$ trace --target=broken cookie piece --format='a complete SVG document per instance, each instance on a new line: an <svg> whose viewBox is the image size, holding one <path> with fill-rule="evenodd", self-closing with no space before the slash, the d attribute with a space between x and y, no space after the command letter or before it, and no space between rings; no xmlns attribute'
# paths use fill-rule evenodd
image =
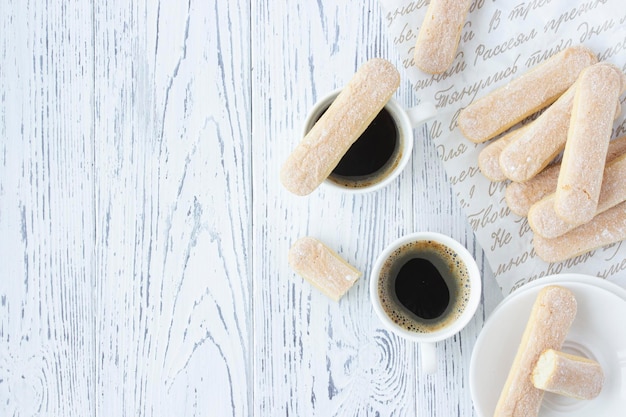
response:
<svg viewBox="0 0 626 417"><path fill-rule="evenodd" d="M345 294L362 275L362 273L342 258L334 251L318 240L311 237L304 237L297 240L289 250L288 259L289 264L296 272L330 298L337 301Z"/></svg>
<svg viewBox="0 0 626 417"><path fill-rule="evenodd" d="M589 400L598 396L602 389L604 381L604 374L601 365L596 361L586 358L550 349L541 354L534 369L532 376L533 383L536 388L572 398L583 400Z"/></svg>

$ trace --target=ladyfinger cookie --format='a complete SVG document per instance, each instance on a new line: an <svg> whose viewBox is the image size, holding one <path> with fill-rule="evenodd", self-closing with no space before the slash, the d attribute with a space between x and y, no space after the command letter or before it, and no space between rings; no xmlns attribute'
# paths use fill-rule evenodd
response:
<svg viewBox="0 0 626 417"><path fill-rule="evenodd" d="M560 167L560 163L556 163L549 166L536 176L529 180L522 183L512 182L508 184L505 193L505 200L510 210L514 213L520 216L527 216L530 208L536 203L548 195L554 193L556 189ZM626 135L611 141L609 145L606 162L608 163L626 152Z"/></svg>
<svg viewBox="0 0 626 417"><path fill-rule="evenodd" d="M531 374L540 355L547 349L559 350L575 317L577 309L576 299L571 291L566 288L552 285L544 287L539 293L533 305L532 310L514 360L496 406L494 417L534 417L538 414L544 391L536 388L531 381Z"/></svg>
<svg viewBox="0 0 626 417"><path fill-rule="evenodd" d="M601 189L599 196L597 209L595 215L599 214L620 203L626 200L626 153L608 163L604 171ZM538 234L545 238L555 238L568 232L579 226L564 222L555 212L554 207L555 195L551 194L533 205L529 211L528 218L529 225L534 233Z"/></svg>
<svg viewBox="0 0 626 417"><path fill-rule="evenodd" d="M585 68L597 62L596 56L588 49L582 45L568 48L545 61L519 77L500 87L471 104L460 112L457 122L462 133L471 141L477 143L487 141L511 127L532 114L554 102L561 95L575 82L580 72Z"/></svg>
<svg viewBox="0 0 626 417"><path fill-rule="evenodd" d="M555 212L567 223L581 224L590 220L596 212L607 152L611 134L616 104L625 85L623 73L615 66L605 63L599 63L583 70L578 80L571 115L568 133L556 190L554 205Z"/></svg>
<svg viewBox="0 0 626 417"><path fill-rule="evenodd" d="M526 182L538 174L565 148L571 116L571 112L577 83L575 83L555 102L551 105L531 124L529 129L502 150L499 161L503 175L510 180L517 182ZM617 101L614 118L618 117L621 113L621 105Z"/></svg>
<svg viewBox="0 0 626 417"><path fill-rule="evenodd" d="M484 176L494 182L506 180L507 178L500 166L500 156L503 150L509 145L514 142L528 129L529 125L525 125L506 134L490 143L481 150L478 157L478 166Z"/></svg>
<svg viewBox="0 0 626 417"><path fill-rule="evenodd" d="M504 176L512 181L523 182L532 178L540 172L564 149L567 136L576 86L575 82L568 90L542 113L518 139L507 146L502 150L499 160L500 166Z"/></svg>
<svg viewBox="0 0 626 417"><path fill-rule="evenodd" d="M467 16L471 0L431 0L426 12L422 25L419 30L415 46L414 59L416 66L423 71L432 74L438 74L443 72L450 66L454 59L458 48L461 32Z"/></svg>
<svg viewBox="0 0 626 417"><path fill-rule="evenodd" d="M508 207L513 213L523 217L527 216L530 208L538 201L555 191L560 167L560 163L556 163L549 166L536 176L530 180L522 183L514 182L510 182L507 186L505 192L505 200ZM626 147L626 139L624 142Z"/></svg>
<svg viewBox="0 0 626 417"><path fill-rule="evenodd" d="M374 58L362 65L328 109L295 148L282 167L280 177L283 184L289 191L297 195L307 195L317 188L330 174L350 147L355 142L386 104L399 86L400 76L396 68L387 60Z"/></svg>
<svg viewBox="0 0 626 417"><path fill-rule="evenodd" d="M304 237L297 240L292 246L289 251L288 258L288 262L293 269L300 275L323 293L337 302L353 285L358 280L362 273L343 259L334 251L315 238L309 237Z"/></svg>
<svg viewBox="0 0 626 417"><path fill-rule="evenodd" d="M554 350L555 349L548 349L542 353L538 360L533 372L532 377L533 384L536 388L572 398L583 400L589 400L598 396L602 389L604 382L604 374L601 365L596 361L586 358Z"/></svg>
<svg viewBox="0 0 626 417"><path fill-rule="evenodd" d="M626 239L626 202L623 202L596 216L588 222L561 236L551 239L547 239L536 234L533 238L533 244L535 252L541 259L547 262L560 262L588 252L620 241Z"/></svg>

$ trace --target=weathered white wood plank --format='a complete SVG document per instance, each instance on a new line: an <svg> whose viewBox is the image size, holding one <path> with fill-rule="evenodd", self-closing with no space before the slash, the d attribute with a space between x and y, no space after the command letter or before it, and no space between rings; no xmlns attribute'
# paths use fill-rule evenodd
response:
<svg viewBox="0 0 626 417"><path fill-rule="evenodd" d="M92 288L94 284L92 257L94 232L92 112L93 94L93 62L91 2L73 1L47 4L45 8L36 2L6 1L0 5L0 152L0 416L52 415L57 416L94 415L93 401L95 393L93 344L94 312Z"/></svg>
<svg viewBox="0 0 626 417"><path fill-rule="evenodd" d="M265 1L253 4L253 25L252 62L254 70L253 109L253 151L254 226L253 245L255 343L259 348L254 360L255 376L254 412L258 415L448 415L473 416L467 376L473 343L488 312L483 307L465 330L453 339L438 344L441 372L434 376L421 375L417 347L384 330L373 314L368 295L369 274L374 260L387 244L399 236L418 230L438 231L459 239L478 257L480 267L486 265L463 213L451 191L445 173L425 127L417 128L412 164L394 184L379 192L363 196L345 196L321 189L306 197L295 197L282 188L277 178L280 167L300 137L302 122L313 103L326 93L345 84L359 65L374 56L381 56L399 64L393 42L388 36L379 4L374 0L361 3L329 2L292 2L283 5ZM321 239L364 272L364 276L337 305L327 299L291 271L286 262L287 249L294 240L306 234ZM414 100L405 76L396 97L408 107ZM494 284L492 277L485 277L486 294L493 295Z"/></svg>
<svg viewBox="0 0 626 417"><path fill-rule="evenodd" d="M254 410L257 415L334 415L415 414L415 349L379 327L369 304L368 288L370 265L384 245L403 233L413 221L410 168L391 186L377 193L358 197L345 196L321 189L306 197L297 197L288 193L278 182L278 170L298 140L306 113L317 99L334 89L345 85L358 66L371 57L393 54L387 39L382 37L380 9L375 1L356 4L341 2L290 2L283 4L263 1L253 5L253 15L260 18L253 25L253 54L254 82L260 88L253 90L253 131L260 140L253 141L254 233L253 241L255 281L254 292L255 340L260 349L255 357L255 383ZM303 235L318 237L366 274L337 305L304 282L288 268L286 254L291 243Z"/></svg>
<svg viewBox="0 0 626 417"><path fill-rule="evenodd" d="M96 173L97 343L97 408L99 415L218 415L249 416L251 397L251 309L250 232L251 228L250 147L250 123L249 4L245 1L133 2L97 1L95 9L96 77Z"/></svg>
<svg viewBox="0 0 626 417"><path fill-rule="evenodd" d="M278 169L298 139L306 112L321 95L345 84L360 64L377 55L398 62L393 39L389 39L377 0L362 3L326 2L212 1L98 2L94 4L75 1L61 5L5 1L0 8L0 300L0 415L215 415L219 416L278 415L473 415L467 378L471 349L484 320L501 297L491 275L485 275L485 303L471 324L459 336L438 345L441 373L427 378L419 373L418 348L383 330L371 310L368 293L369 271L379 252L396 237L417 230L435 230L462 240L486 266L425 129L417 128L412 163L394 185L374 194L352 197L321 190L304 199L290 195L278 182ZM286 264L289 245L304 234L319 237L365 273L341 302L334 304L295 275ZM405 76L396 98L408 106L415 100Z"/></svg>

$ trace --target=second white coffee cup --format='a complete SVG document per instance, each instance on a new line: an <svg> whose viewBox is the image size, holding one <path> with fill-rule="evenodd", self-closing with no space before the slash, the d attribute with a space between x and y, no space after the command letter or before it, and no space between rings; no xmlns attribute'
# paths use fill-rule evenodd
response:
<svg viewBox="0 0 626 417"><path fill-rule="evenodd" d="M474 258L462 244L448 236L432 232L418 232L397 239L382 252L376 261L372 270L370 284L370 296L374 311L386 328L406 339L420 343L421 370L426 373L434 373L437 369L437 359L435 343L451 337L463 329L472 318L480 302L482 287L480 272Z"/></svg>

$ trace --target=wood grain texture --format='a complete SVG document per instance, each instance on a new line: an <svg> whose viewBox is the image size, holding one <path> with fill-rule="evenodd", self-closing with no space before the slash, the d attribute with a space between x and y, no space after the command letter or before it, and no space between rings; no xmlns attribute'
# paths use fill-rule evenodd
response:
<svg viewBox="0 0 626 417"><path fill-rule="evenodd" d="M109 416L324 416L335 415L426 416L437 415L473 416L467 376L472 347L485 318L502 297L449 185L426 126L416 129L412 162L391 186L369 195L347 196L321 188L306 198L290 195L277 180L280 166L299 139L306 112L322 95L345 84L361 63L374 56L398 60L379 2L303 1L135 1L74 0L61 4L6 1L0 6L0 250L0 415ZM421 375L418 347L384 330L370 307L368 285L372 264L385 246L398 237L420 229L446 233L465 243L484 269L484 300L473 322L455 338L438 344L441 372L433 376ZM290 243L307 234L319 238L365 274L338 304L329 300L292 272L286 262ZM416 100L404 73L395 98L407 107Z"/></svg>
<svg viewBox="0 0 626 417"><path fill-rule="evenodd" d="M368 295L369 274L375 259L385 246L399 236L418 230L438 231L459 239L484 263L464 215L451 192L445 174L425 128L416 129L412 163L395 183L379 192L360 196L343 195L321 188L305 198L291 195L278 183L278 170L301 136L301 126L309 109L323 95L346 84L360 64L373 57L382 57L396 61L392 40L387 38L379 4L375 0L357 4L336 2L292 2L282 5L267 1L253 3L253 28L252 61L257 88L253 89L253 131L259 140L253 141L253 211L254 331L257 350L254 359L255 376L254 415L419 415L473 416L467 374L472 346L487 314L482 306L474 321L457 337L438 344L441 372L434 376L421 375L417 347L384 330L373 314ZM338 304L327 299L288 268L286 256L290 243L307 234L322 240L363 272L364 276ZM395 97L407 107L413 102L410 86L404 81Z"/></svg>
<svg viewBox="0 0 626 417"><path fill-rule="evenodd" d="M376 326L367 293L369 264L390 234L400 235L404 226L412 222L411 194L400 194L397 184L372 195L346 197L320 188L305 198L291 195L278 183L278 169L300 137L301 126L308 110L321 96L347 83L359 64L374 56L386 56L388 49L376 35L381 31L370 26L380 25L380 10L374 1L358 5L322 2L315 4L298 1L281 4L266 1L253 4L253 16L259 16L257 26L253 26L253 64L257 89L253 90L253 103L267 103L267 106L253 106L253 131L266 141L253 141L254 174L253 178L254 202L253 270L257 273L254 289L255 344L260 348L255 357L255 384L254 411L256 415L373 415L380 413L415 414L415 403L410 400L415 390L415 380L411 376L415 367L415 352L398 347L399 340ZM366 274L338 304L330 301L291 272L287 265L287 250L292 242L305 235L311 235L326 243ZM404 174L398 181L406 185L410 183L410 177ZM379 204L383 199L398 201L397 205ZM370 240L378 235L376 246Z"/></svg>
<svg viewBox="0 0 626 417"><path fill-rule="evenodd" d="M92 257L94 247L93 196L93 147L92 136L93 72L92 25L89 2L50 3L45 10L31 2L8 2L0 5L0 190L0 416L56 415L92 415L94 411L94 313L92 291L94 283Z"/></svg>
<svg viewBox="0 0 626 417"><path fill-rule="evenodd" d="M97 327L96 331L97 385L103 390L97 398L97 408L102 415L221 415L248 416L252 393L249 384L251 361L251 312L249 255L251 220L250 156L249 35L240 28L249 28L249 5L245 2L97 2L95 6L96 80L96 191Z"/></svg>

